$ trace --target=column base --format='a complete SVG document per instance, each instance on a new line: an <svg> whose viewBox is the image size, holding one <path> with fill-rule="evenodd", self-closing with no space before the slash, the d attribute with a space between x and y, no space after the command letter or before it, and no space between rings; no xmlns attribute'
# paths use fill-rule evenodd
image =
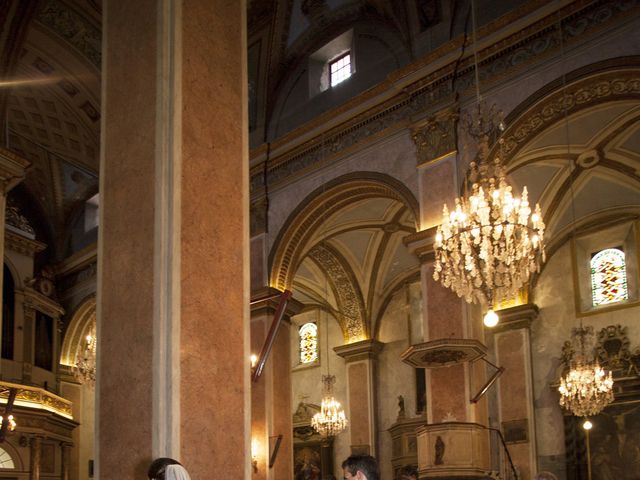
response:
<svg viewBox="0 0 640 480"><path fill-rule="evenodd" d="M490 432L483 426L475 423L447 422L422 426L417 429L419 480L432 479L462 479L466 480L491 478L490 445Z"/></svg>

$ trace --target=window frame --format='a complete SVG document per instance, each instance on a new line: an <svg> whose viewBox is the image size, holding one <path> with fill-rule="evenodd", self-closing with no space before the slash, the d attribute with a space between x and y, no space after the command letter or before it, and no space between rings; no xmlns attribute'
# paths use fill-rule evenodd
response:
<svg viewBox="0 0 640 480"><path fill-rule="evenodd" d="M331 88L341 84L350 78L353 74L353 66L352 61L351 50L349 49L328 62L329 86ZM349 64L348 62L349 73L346 77L334 84L333 77L334 73L332 70L333 65L337 64L341 60L345 58L345 57L349 57ZM336 73L345 68L347 68L346 66L342 66L336 70Z"/></svg>

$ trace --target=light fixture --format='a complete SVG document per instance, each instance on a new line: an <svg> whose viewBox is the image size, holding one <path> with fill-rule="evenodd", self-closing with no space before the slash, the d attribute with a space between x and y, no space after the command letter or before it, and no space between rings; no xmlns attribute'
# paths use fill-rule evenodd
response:
<svg viewBox="0 0 640 480"><path fill-rule="evenodd" d="M569 372L561 377L558 389L560 394L560 405L576 416L581 417L593 416L598 414L614 399L613 390L613 380L611 371L607 372L599 365L596 359L591 360L591 356L587 352L592 350L594 336L593 327L583 327L582 325L578 328L574 328L572 332L572 348Z"/></svg>
<svg viewBox="0 0 640 480"><path fill-rule="evenodd" d="M498 316L492 309L494 304L513 298L528 281L532 273L538 272L544 259L543 235L545 228L538 203L532 212L528 199L527 187L523 187L521 198L516 197L507 179L502 153L503 139L499 137L505 126L494 107L488 108L480 98L477 50L475 35L475 8L472 0L472 8L476 101L476 109L461 118L461 125L472 139L477 143L477 158L470 165L471 192L455 199L455 207L451 210L444 204L442 223L438 226L434 244L435 255L434 278L469 303L477 302L489 309L484 319L486 326L496 326ZM489 141L498 137L500 153L493 158L489 158Z"/></svg>
<svg viewBox="0 0 640 480"><path fill-rule="evenodd" d="M74 376L79 382L91 386L95 385L96 375L96 354L97 340L95 332L95 325L93 325L89 333L85 337L83 343L83 348L82 352L78 354L76 363L73 370Z"/></svg>
<svg viewBox="0 0 640 480"><path fill-rule="evenodd" d="M567 374L561 377L559 386L560 400L560 405L576 416L581 417L593 416L599 413L614 400L612 373L606 371L599 365L595 352L595 336L593 327L584 327L580 316L580 327L572 329L572 338L569 345L571 349L568 353L569 362L569 370ZM574 178L575 164L571 154L570 131L566 97L566 77L563 67L562 80L564 117L567 151L567 157L569 161L569 188L571 201L572 241L575 241L576 229L575 197L574 192ZM564 50L562 28L560 20L558 22L559 41L564 62ZM587 432L587 449L588 447L588 434L587 421L583 424ZM590 459L589 461L589 480L591 476Z"/></svg>
<svg viewBox="0 0 640 480"><path fill-rule="evenodd" d="M258 358L256 354L251 354L250 357L250 364L252 369L256 367Z"/></svg>
<svg viewBox="0 0 640 480"><path fill-rule="evenodd" d="M253 438L251 442L251 460L253 472L256 473L258 472L258 453L259 447L258 440L254 438Z"/></svg>
<svg viewBox="0 0 640 480"><path fill-rule="evenodd" d="M340 404L333 395L333 386L335 382L335 376L330 374L329 327L329 315L325 311L325 327L327 375L322 375L322 380L324 387L324 392L321 404L321 410L312 417L311 422L311 426L323 437L332 437L338 434L344 430L348 424L345 413ZM325 298L328 298L328 272L325 271ZM322 137L321 150L321 158L324 159L324 137ZM325 208L323 222L326 229L326 214L327 208ZM326 235L322 240L323 245L326 240ZM323 185L323 198L325 195L325 190Z"/></svg>
<svg viewBox="0 0 640 480"><path fill-rule="evenodd" d="M311 426L323 437L332 437L340 433L347 427L348 423L344 411L341 407L341 404L333 397L333 385L335 382L335 376L331 375L323 375L323 380L325 391L321 404L321 411L315 414L311 420Z"/></svg>
<svg viewBox="0 0 640 480"><path fill-rule="evenodd" d="M583 424L582 425L583 429L589 431L587 430L591 430L593 426L592 422L588 421L590 420L585 420Z"/></svg>
<svg viewBox="0 0 640 480"><path fill-rule="evenodd" d="M7 430L10 431L14 431L17 425L13 415L8 415L6 420L7 426ZM0 425L4 426L5 421L3 417L4 416L0 416Z"/></svg>

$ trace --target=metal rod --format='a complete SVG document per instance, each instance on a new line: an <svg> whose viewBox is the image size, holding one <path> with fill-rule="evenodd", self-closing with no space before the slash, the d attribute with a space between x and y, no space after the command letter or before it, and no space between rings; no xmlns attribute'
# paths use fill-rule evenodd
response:
<svg viewBox="0 0 640 480"><path fill-rule="evenodd" d="M590 431L585 429L586 433L586 437L587 459L587 466L588 480L592 480L591 460L590 449Z"/></svg>
<svg viewBox="0 0 640 480"><path fill-rule="evenodd" d="M292 295L292 291L286 290L280 295L280 301L275 313L272 323L261 352L252 376L252 381L257 382L261 375L272 347L280 324L285 312L287 304Z"/></svg>

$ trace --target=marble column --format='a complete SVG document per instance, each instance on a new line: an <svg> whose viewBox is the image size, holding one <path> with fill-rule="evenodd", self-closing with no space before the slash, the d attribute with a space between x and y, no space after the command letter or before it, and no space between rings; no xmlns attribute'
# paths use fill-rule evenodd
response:
<svg viewBox="0 0 640 480"><path fill-rule="evenodd" d="M133 2L106 2L103 17L101 204L98 249L98 348L96 478L144 478L151 458L165 456L181 460L194 479L216 476L250 477L249 312L247 106L245 1L214 0L141 0Z"/></svg>
<svg viewBox="0 0 640 480"><path fill-rule="evenodd" d="M291 316L298 314L304 305L291 298L286 308L269 357L262 375L257 382L252 382L252 443L255 449L255 458L258 470L253 473L252 479L275 479L293 478L293 426L291 400L291 370L292 366L291 353ZM251 349L253 354L259 356L270 328L279 303L279 290L272 288L264 288L253 293L251 309ZM283 435L273 467L269 468L270 446L274 446L277 435Z"/></svg>
<svg viewBox="0 0 640 480"><path fill-rule="evenodd" d="M41 468L42 438L38 436L31 437L30 444L31 453L30 458L30 480L40 480L41 472Z"/></svg>
<svg viewBox="0 0 640 480"><path fill-rule="evenodd" d="M504 435L514 464L518 469L523 480L529 480L536 475L536 444L533 391L533 375L531 359L530 325L537 318L538 310L534 304L525 304L500 310L500 323L488 335L492 344L497 365L509 365L497 382L497 426Z"/></svg>
<svg viewBox="0 0 640 480"><path fill-rule="evenodd" d="M384 344L375 340L365 340L333 348L335 352L344 359L347 364L347 386L348 408L347 417L350 423L352 453L367 453L374 456L377 454L377 433L376 368L377 355L383 348Z"/></svg>
<svg viewBox="0 0 640 480"><path fill-rule="evenodd" d="M8 192L23 180L26 173L26 169L30 166L29 162L16 154L4 148L0 147L0 258L4 259L5 243L6 200ZM0 275L0 305L2 300L3 284L3 275ZM2 312L0 308L0 345L2 345Z"/></svg>

